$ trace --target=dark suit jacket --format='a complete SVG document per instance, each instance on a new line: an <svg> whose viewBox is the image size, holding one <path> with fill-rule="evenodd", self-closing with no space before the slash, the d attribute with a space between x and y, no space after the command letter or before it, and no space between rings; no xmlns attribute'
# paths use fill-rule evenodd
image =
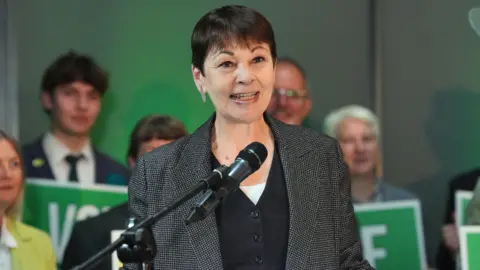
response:
<svg viewBox="0 0 480 270"><path fill-rule="evenodd" d="M130 170L126 167L115 161L103 153L102 153L94 148L95 162L95 183L101 184L122 185L127 185L131 174ZM24 145L22 148L22 153L25 165L25 168L27 177L38 178L53 179L55 178L46 156L45 152L42 145L42 136L30 144ZM41 167L36 167L32 164L36 158L44 161Z"/></svg>
<svg viewBox="0 0 480 270"><path fill-rule="evenodd" d="M350 182L338 143L333 139L302 127L287 125L265 114L265 117L275 138L285 176L290 214L290 222L286 263L286 269L373 269L361 256L361 246L357 232L357 225L350 197ZM214 116L193 134L150 152L139 159L129 184L129 202L130 212L137 218L142 219L152 215L186 192L211 173L211 133ZM153 263L155 269L199 269L210 270L223 268L219 244L219 237L215 214L210 215L202 221L187 226L184 222L194 202L198 200L198 196L179 207L152 227L158 251ZM130 270L136 266L128 265Z"/></svg>
<svg viewBox="0 0 480 270"><path fill-rule="evenodd" d="M110 234L112 230L125 230L128 217L128 207L127 202L111 209L110 210L95 217L84 220L76 223L73 229L70 240L65 251L62 263L62 270L68 270L82 263L110 244L111 242ZM110 255L93 269L101 270L112 269Z"/></svg>
<svg viewBox="0 0 480 270"><path fill-rule="evenodd" d="M460 190L473 191L480 176L480 168L472 171L458 175L450 182L448 198L447 206L444 224L453 224L454 222L453 215L455 211L455 193ZM450 251L442 240L440 244L436 258L436 266L438 270L455 270L456 268L454 255Z"/></svg>

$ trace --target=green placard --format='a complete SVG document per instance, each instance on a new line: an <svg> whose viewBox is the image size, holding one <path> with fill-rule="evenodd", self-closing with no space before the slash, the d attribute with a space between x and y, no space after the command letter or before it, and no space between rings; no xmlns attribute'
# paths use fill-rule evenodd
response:
<svg viewBox="0 0 480 270"><path fill-rule="evenodd" d="M459 235L460 239L460 247L461 269L464 270L475 270L480 269L480 226L461 226Z"/></svg>
<svg viewBox="0 0 480 270"><path fill-rule="evenodd" d="M128 199L127 194L127 187L101 185L85 186L81 186L77 184L62 184L54 180L28 179L26 184L23 217L24 222L46 232L50 235L57 258L58 263L62 260L64 251L69 241L71 232L76 221L82 220L89 217L95 216L107 210L111 207L124 202Z"/></svg>
<svg viewBox="0 0 480 270"><path fill-rule="evenodd" d="M460 190L455 192L455 222L458 229L461 226L466 224L466 215L465 215L468 204L471 200L473 196L473 192L469 191Z"/></svg>
<svg viewBox="0 0 480 270"><path fill-rule="evenodd" d="M374 267L378 270L402 270L406 269L417 270L425 269L426 263L423 227L420 204L419 200L409 200L407 201L402 201L378 203L374 203L355 205L355 211L359 225L359 230L363 248L364 257Z"/></svg>

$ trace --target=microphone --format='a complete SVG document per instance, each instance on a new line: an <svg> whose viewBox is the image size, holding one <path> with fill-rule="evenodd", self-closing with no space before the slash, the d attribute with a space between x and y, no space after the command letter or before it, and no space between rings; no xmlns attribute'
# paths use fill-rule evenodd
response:
<svg viewBox="0 0 480 270"><path fill-rule="evenodd" d="M201 180L200 182L204 184L204 189L215 189L219 188L222 184L223 183L222 179L223 179L228 170L227 166L222 165L218 168L214 169L212 173L206 178Z"/></svg>
<svg viewBox="0 0 480 270"><path fill-rule="evenodd" d="M156 253L154 238L151 231L151 226L184 203L196 196L201 192L207 190L203 195L201 200L196 204L189 217L186 224L203 219L213 211L219 204L222 199L227 196L230 191L238 187L243 180L261 167L267 156L267 151L264 145L258 142L254 142L241 151L230 167L224 166L215 169L207 178L203 179L194 187L189 191L153 215L148 217L136 224L130 222L129 227L118 239L81 264L73 268L74 270L85 269L89 269L103 259L109 254L118 249L118 257L125 263L151 263Z"/></svg>
<svg viewBox="0 0 480 270"><path fill-rule="evenodd" d="M267 157L268 151L264 145L258 142L253 142L243 149L238 155L230 167L221 166L227 169L224 177L220 177L216 180L215 185L208 185L219 188L215 191L210 188L205 192L199 200L193 207L188 217L185 221L186 225L202 220L213 212L218 206L223 198L227 197L230 193L238 188L243 180L259 169Z"/></svg>

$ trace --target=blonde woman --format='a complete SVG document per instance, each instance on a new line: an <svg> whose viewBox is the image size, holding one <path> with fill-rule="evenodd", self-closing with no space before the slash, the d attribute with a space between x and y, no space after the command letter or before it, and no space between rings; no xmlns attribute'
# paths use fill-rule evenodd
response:
<svg viewBox="0 0 480 270"><path fill-rule="evenodd" d="M23 163L16 142L4 132L0 130L0 231L0 269L15 270L49 270L56 269L56 260L51 241L47 234L34 228L24 224L19 220L20 206L22 198L24 183Z"/></svg>

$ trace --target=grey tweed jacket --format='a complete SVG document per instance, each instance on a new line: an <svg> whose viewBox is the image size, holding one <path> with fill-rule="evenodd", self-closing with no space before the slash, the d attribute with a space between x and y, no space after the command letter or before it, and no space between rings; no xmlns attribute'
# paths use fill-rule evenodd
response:
<svg viewBox="0 0 480 270"><path fill-rule="evenodd" d="M265 118L271 129L278 147L285 176L290 212L290 222L286 263L286 269L373 269L362 257L356 222L350 198L350 183L339 147L335 140L302 127L287 125L265 114ZM214 116L192 134L142 156L139 160L129 183L129 206L131 214L136 218L143 219L154 214L177 198L184 194L202 179L211 173L210 149L211 145L211 133ZM184 222L197 196L158 222L152 228L157 246L157 254L153 263L155 269L173 269L204 270L223 269L216 219L214 214L199 222L186 226ZM136 269L128 264L127 269Z"/></svg>

